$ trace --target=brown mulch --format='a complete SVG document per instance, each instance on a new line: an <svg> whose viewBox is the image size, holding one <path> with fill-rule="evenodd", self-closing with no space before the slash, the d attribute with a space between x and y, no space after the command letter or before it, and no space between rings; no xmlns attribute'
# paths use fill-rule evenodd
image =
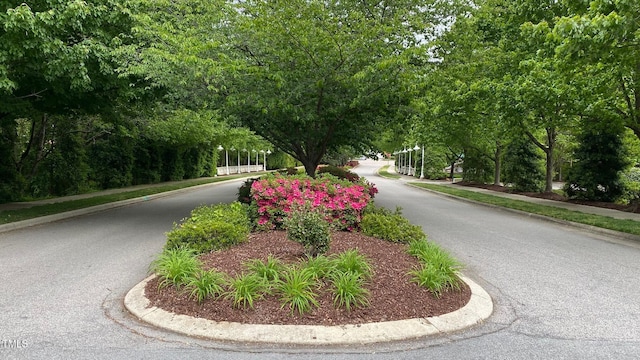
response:
<svg viewBox="0 0 640 360"><path fill-rule="evenodd" d="M437 298L425 289L410 281L409 270L418 265L418 261L406 253L406 245L392 243L355 232L333 232L329 254L341 253L349 249L356 249L368 259L374 270L374 277L365 286L370 292L370 305L363 308L352 308L350 312L334 306L332 296L327 285L318 290L319 307L304 315L292 315L288 306L282 309L282 303L277 296L269 295L254 303L255 309L233 309L231 299L207 299L200 305L183 291L177 291L171 286L158 290L157 279L150 281L144 291L151 304L171 312L213 320L257 324L328 325L359 324L373 322L388 321L435 316L451 312L463 307L470 299L471 291L464 282L459 291L449 290ZM231 275L235 275L243 272L243 262L254 259L266 260L269 254L286 263L294 263L304 259L303 247L299 244L286 239L286 233L282 231L251 233L249 241L226 250L203 255L201 259L207 268L213 268Z"/></svg>
<svg viewBox="0 0 640 360"><path fill-rule="evenodd" d="M628 205L609 202L594 201L570 199L562 195L552 192L551 193L545 192L518 192L508 187L499 185L489 184L481 184L469 182L460 182L455 184L457 185L471 187L476 187L498 192L504 192L517 194L532 197L577 204L598 207L633 213L640 213L640 206L637 204L628 204Z"/></svg>

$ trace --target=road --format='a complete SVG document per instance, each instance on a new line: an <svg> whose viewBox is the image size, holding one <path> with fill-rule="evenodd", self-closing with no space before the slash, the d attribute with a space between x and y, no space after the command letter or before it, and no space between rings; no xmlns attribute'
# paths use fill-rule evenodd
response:
<svg viewBox="0 0 640 360"><path fill-rule="evenodd" d="M246 344L220 343L190 338L146 326L130 316L123 308L122 300L127 291L147 275L149 264L165 244L164 233L199 204L233 201L239 182L214 185L189 192L49 224L0 234L0 359L296 359L429 359L637 359L640 352L640 244L612 239L503 211L450 199L375 176L373 171L383 164L367 161L356 171L376 183L380 191L375 203L392 208L401 206L406 217L423 227L429 238L445 247L466 264L464 273L485 288L495 300L494 314L484 324L447 336L374 346L339 348L295 348Z"/></svg>

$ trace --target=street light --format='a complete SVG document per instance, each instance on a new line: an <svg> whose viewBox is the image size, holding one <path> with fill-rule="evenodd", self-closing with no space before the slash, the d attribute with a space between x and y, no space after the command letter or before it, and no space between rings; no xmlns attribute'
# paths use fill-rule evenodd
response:
<svg viewBox="0 0 640 360"><path fill-rule="evenodd" d="M420 179L424 179L424 145L422 145L422 155L421 166L421 170Z"/></svg>
<svg viewBox="0 0 640 360"><path fill-rule="evenodd" d="M229 169L228 162L229 164L228 155L228 150L224 148L220 145L219 145L217 149L220 151L225 150L225 158L226 174L224 175L228 175L230 174Z"/></svg>
<svg viewBox="0 0 640 360"><path fill-rule="evenodd" d="M411 152L413 151L413 148L410 147L408 150L409 154L409 163L408 174L406 175L412 176L411 172L412 168Z"/></svg>
<svg viewBox="0 0 640 360"><path fill-rule="evenodd" d="M263 155L264 155L263 164L264 162L264 171L266 171L267 170L266 155L270 155L271 153L272 152L268 149Z"/></svg>
<svg viewBox="0 0 640 360"><path fill-rule="evenodd" d="M406 155L403 155L403 170L400 172L404 175L407 167L406 160ZM402 151L403 154L406 154L407 152L406 146Z"/></svg>

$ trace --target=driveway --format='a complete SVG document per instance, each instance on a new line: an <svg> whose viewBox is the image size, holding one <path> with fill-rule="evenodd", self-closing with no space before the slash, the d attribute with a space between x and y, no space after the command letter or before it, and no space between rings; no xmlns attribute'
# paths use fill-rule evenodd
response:
<svg viewBox="0 0 640 360"><path fill-rule="evenodd" d="M126 292L147 275L148 265L164 245L164 233L199 204L233 201L239 182L213 185L177 195L49 224L0 234L0 359L200 359L204 358L237 359L432 359L556 359L561 358L636 359L640 349L640 244L620 241L503 211L453 200L375 176L374 171L383 164L366 160L356 171L376 183L380 190L375 203L392 208L399 204L408 219L422 226L431 239L449 250L467 265L464 273L485 288L495 300L495 314L483 324L449 336L375 346L338 348L286 348L229 343L219 343L190 338L152 328L137 321L123 309L122 300Z"/></svg>

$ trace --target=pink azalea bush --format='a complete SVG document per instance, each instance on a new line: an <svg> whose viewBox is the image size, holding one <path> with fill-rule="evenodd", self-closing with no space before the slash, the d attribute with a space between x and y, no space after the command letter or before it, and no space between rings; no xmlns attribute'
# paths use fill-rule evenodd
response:
<svg viewBox="0 0 640 360"><path fill-rule="evenodd" d="M358 229L364 209L377 192L376 188L365 180L354 182L339 179L331 175L324 174L314 179L306 176L291 176L269 175L253 182L251 189L251 196L252 202L257 209L257 230L282 229L284 220L294 207L308 204L325 214L326 219L334 229L351 231Z"/></svg>

